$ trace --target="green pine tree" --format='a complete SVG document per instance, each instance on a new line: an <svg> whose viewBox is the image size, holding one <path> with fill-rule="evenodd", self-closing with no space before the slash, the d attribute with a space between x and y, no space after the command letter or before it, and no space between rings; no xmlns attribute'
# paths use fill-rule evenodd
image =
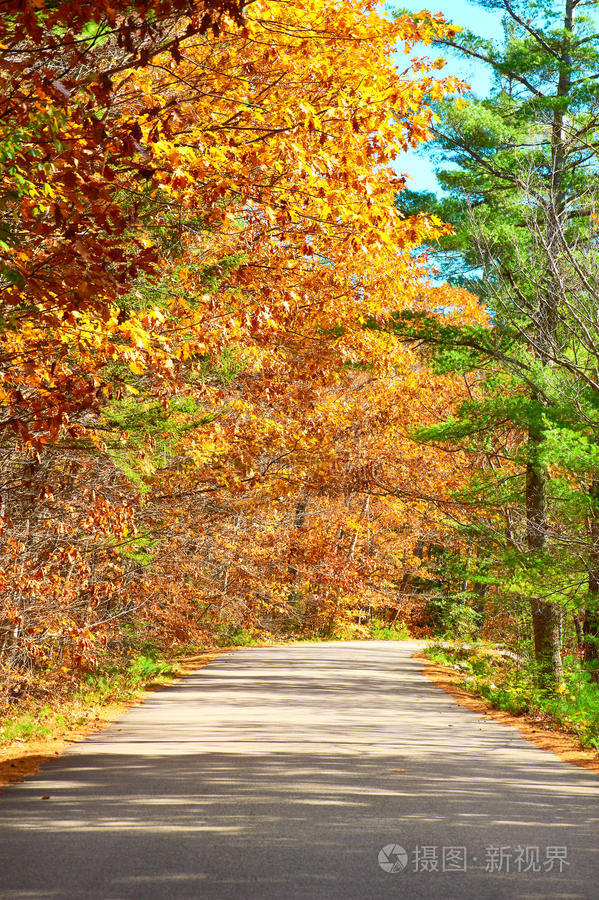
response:
<svg viewBox="0 0 599 900"><path fill-rule="evenodd" d="M458 328L431 316L405 316L392 326L403 336L424 341L440 367L476 372L476 398L462 408L459 423L446 423L425 438L469 441L472 451L497 459L504 453L521 466L522 478L506 493L506 480L494 473L494 493L479 485L479 500L509 512L522 500L524 544L518 565L529 572L525 593L530 603L536 664L540 686L551 691L561 680L560 634L562 609L549 574L552 564L576 556L567 552L587 526L585 648L588 661L598 661L599 618L596 610L599 597L597 472L594 448L599 428L599 322L596 312L599 295L599 270L596 242L596 211L599 206L599 120L595 111L599 97L599 35L595 22L596 2L481 0L480 7L503 11L503 40L496 41L465 30L454 39L440 42L463 59L474 59L489 66L494 78L491 94L481 100L473 96L464 108L451 100L440 105L434 152L445 164L438 177L445 193L439 198L407 192L398 202L407 213L432 208L456 229L441 245L441 271L452 281L475 291L490 311L492 329ZM549 474L553 462L581 477L587 488L582 498L554 483ZM501 433L507 424L527 435L523 445L506 451ZM507 521L504 547L518 546ZM580 438L588 443L588 452L581 462ZM569 543L562 539L567 518ZM577 451L563 453L568 441ZM577 501L578 519L572 515Z"/></svg>

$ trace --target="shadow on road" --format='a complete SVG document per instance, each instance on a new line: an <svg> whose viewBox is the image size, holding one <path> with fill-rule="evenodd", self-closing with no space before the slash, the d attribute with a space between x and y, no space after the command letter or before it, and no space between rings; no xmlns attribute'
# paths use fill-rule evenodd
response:
<svg viewBox="0 0 599 900"><path fill-rule="evenodd" d="M458 705L423 678L410 655L414 645L376 642L251 649L220 658L186 681L157 693L113 726L46 767L38 777L8 789L0 799L0 893L2 897L205 898L409 898L596 897L599 874L597 778L525 742L516 730L484 719ZM402 846L408 855L406 869L391 874L379 867L378 852L390 843Z"/></svg>

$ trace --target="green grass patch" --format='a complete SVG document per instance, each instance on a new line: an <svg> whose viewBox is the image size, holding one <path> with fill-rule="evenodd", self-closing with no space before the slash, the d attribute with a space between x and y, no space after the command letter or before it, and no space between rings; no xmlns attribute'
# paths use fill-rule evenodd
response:
<svg viewBox="0 0 599 900"><path fill-rule="evenodd" d="M171 678L176 674L176 667L160 655L157 650L147 650L125 664L118 665L112 664L103 668L99 668L85 676L84 682L79 691L79 697L84 703L115 702L129 699L150 683Z"/></svg>
<svg viewBox="0 0 599 900"><path fill-rule="evenodd" d="M16 719L6 722L0 729L0 742L11 742L17 740L23 740L50 734L50 729L39 721L35 719L30 715L25 715Z"/></svg>
<svg viewBox="0 0 599 900"><path fill-rule="evenodd" d="M256 638L255 634L252 630L247 628L222 625L220 626L216 635L216 644L220 647L231 647L258 646L260 642Z"/></svg>
<svg viewBox="0 0 599 900"><path fill-rule="evenodd" d="M390 625L374 618L368 626L369 636L375 640L411 640L410 632L404 622L400 622Z"/></svg>

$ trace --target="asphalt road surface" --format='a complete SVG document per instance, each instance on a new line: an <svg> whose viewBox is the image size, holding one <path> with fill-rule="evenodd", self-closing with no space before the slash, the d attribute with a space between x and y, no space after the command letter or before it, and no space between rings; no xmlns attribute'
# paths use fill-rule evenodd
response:
<svg viewBox="0 0 599 900"><path fill-rule="evenodd" d="M35 777L5 789L0 798L0 898L196 898L246 900L405 898L480 900L500 898L599 898L599 778L525 741L519 732L463 708L420 674L420 664L411 658L416 642L347 642L246 649L221 656L198 673L151 696L102 733L74 746Z"/></svg>

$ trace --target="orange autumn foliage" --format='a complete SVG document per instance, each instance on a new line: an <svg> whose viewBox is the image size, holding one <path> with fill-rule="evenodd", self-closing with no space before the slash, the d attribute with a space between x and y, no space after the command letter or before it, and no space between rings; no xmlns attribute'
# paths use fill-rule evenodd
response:
<svg viewBox="0 0 599 900"><path fill-rule="evenodd" d="M460 307L462 317L482 317L471 297L430 285L412 249L446 230L433 216L401 218L393 201L404 185L400 154L427 137L433 116L428 101L461 88L455 80L435 77L436 64L419 59L398 73L392 57L398 44L408 49L448 30L440 15L388 20L371 1L256 2L245 7L243 22L222 16L215 34L173 17L164 50L137 57L126 47L115 66L112 38L96 51L110 78L101 141L87 87L60 81L70 95L42 83L37 96L50 124L27 119L26 151L33 158L37 135L60 134L60 147L43 159L8 218L28 236L3 293L12 324L3 331L5 368L0 397L6 410L3 450L5 582L13 593L0 614L0 641L13 665L59 660L82 666L94 664L98 645L118 639L118 624L140 608L156 634L168 628L180 641L223 620L269 628L331 629L339 619L359 624L375 607L393 608L399 587L420 565L414 549L421 535L442 527L430 501L446 498L462 476L463 461L443 459L414 445L410 428L429 420L436 406L448 410L462 389L449 377L434 376L382 326L401 309ZM53 498L44 492L52 481L60 487ZM82 518L82 504L101 511ZM23 573L17 573L19 555L28 559Z"/></svg>

